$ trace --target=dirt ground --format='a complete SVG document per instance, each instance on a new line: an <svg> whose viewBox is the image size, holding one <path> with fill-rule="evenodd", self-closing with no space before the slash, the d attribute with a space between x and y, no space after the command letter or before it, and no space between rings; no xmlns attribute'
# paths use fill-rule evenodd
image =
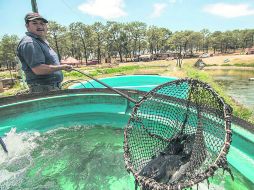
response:
<svg viewBox="0 0 254 190"><path fill-rule="evenodd" d="M205 58L202 58L202 59L206 64L210 65L214 65L214 64L218 65L227 64L244 63L246 63L246 64L251 62L254 63L254 54L250 55L229 55L217 56ZM230 62L225 62L225 60L227 60Z"/></svg>
<svg viewBox="0 0 254 190"><path fill-rule="evenodd" d="M221 66L227 64L227 65L242 64L254 64L254 54L252 55L235 55L229 54L231 55L212 56L214 57L201 58L204 62L204 63L208 65L212 65ZM154 60L156 61L144 62L136 62L120 63L120 66L133 65L145 65L149 66L158 64L163 66L163 64L167 65L172 62L173 65L176 61L177 60L172 60L168 61L164 60ZM199 58L195 58L191 59L185 59L184 58L183 63L190 63L192 64L196 62ZM228 70L230 66L226 66L226 67ZM243 67L247 70L249 68Z"/></svg>
<svg viewBox="0 0 254 190"><path fill-rule="evenodd" d="M185 77L184 73L177 67L176 66L176 60L153 60L155 61L143 62L132 62L120 63L116 65L111 65L110 67L108 63L104 63L99 65L95 65L89 68L90 67L84 67L86 70L89 69L103 68L114 67L129 66L138 65L144 68L140 69L126 73L124 74L159 74L168 75L176 77ZM209 66L202 69L207 70L229 70L227 69L236 70L253 70L254 72L254 67L242 66L233 66L236 64L244 64L242 65L254 64L254 54L252 55L234 55L231 54L227 55L222 55L204 58L201 59ZM199 58L194 58L192 59L184 59L183 61L183 65L188 64L193 65ZM165 69L169 71L165 71L165 70ZM227 64L227 66L224 65ZM150 68L145 68L148 67Z"/></svg>

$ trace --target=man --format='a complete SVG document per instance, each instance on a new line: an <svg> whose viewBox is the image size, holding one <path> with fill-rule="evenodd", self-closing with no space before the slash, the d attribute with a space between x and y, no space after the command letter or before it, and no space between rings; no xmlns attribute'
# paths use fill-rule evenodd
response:
<svg viewBox="0 0 254 190"><path fill-rule="evenodd" d="M22 69L26 76L26 81L29 87L31 93L38 92L45 92L57 90L60 90L61 86L61 82L63 81L63 77L62 70L70 71L73 68L67 64L61 65L58 57L54 50L50 47L48 42L46 39L47 29L47 25L48 21L37 13L28 13L25 17L25 21L27 30L26 35L20 42L17 49L18 56L22 64Z"/></svg>

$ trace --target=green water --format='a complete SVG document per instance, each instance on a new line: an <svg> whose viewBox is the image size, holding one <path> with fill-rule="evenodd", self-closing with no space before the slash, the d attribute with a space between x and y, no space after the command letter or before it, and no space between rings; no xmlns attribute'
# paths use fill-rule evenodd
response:
<svg viewBox="0 0 254 190"><path fill-rule="evenodd" d="M159 76L155 75L128 75L126 76L118 76L114 77L102 78L99 80L101 81L112 87L116 88L129 89L137 89L143 91L149 91L154 88L164 83L172 81L178 79L174 77ZM78 83L68 88L74 89L81 88L104 88L106 87L97 82L93 80L88 81L90 82L84 81L82 84Z"/></svg>
<svg viewBox="0 0 254 190"><path fill-rule="evenodd" d="M220 70L212 71L208 70L205 72L207 72L211 75L212 75L215 81L222 85L228 95L235 99L238 102L244 105L254 111L254 95L253 97L254 91L254 81L249 80L249 78L253 78L254 76L254 71L250 70L232 70L228 69L230 70Z"/></svg>
<svg viewBox="0 0 254 190"><path fill-rule="evenodd" d="M4 140L6 141L9 148L9 155L5 157L1 154L0 165L0 189L9 189L13 190L20 189L32 189L77 190L81 189L88 190L134 190L134 180L132 176L127 173L124 166L123 153L123 129L106 126L97 125L95 126L78 126L66 128L60 128L42 133L18 133L11 131ZM210 180L212 183L210 189L243 190L249 190L254 189L254 185L234 169L235 181L233 182L227 172L223 177L221 173ZM201 183L199 189L207 189L206 183ZM13 142L9 144L11 138Z"/></svg>
<svg viewBox="0 0 254 190"><path fill-rule="evenodd" d="M14 172L21 169L19 163L29 166L21 177L15 186L11 187L8 181L2 183L2 187L6 187L10 189L35 189L39 188L44 189L62 189L66 190L79 189L93 190L100 189L110 190L111 189L134 189L133 181L124 168L123 151L123 133L122 129L98 126L90 127L80 127L62 128L44 133L36 137L33 141L37 146L31 151L30 155L32 159L22 156L20 161L9 164L5 169ZM1 166L5 166L3 162Z"/></svg>

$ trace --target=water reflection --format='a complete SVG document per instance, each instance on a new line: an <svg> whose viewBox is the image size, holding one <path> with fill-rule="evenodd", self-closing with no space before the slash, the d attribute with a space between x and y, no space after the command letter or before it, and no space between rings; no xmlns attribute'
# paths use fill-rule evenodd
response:
<svg viewBox="0 0 254 190"><path fill-rule="evenodd" d="M254 71L231 70L216 70L210 71L209 69L208 73L214 77L215 81L216 81L222 85L223 85L228 95L229 95L238 102L248 107L252 110L254 110L254 81L249 80L249 78L254 78Z"/></svg>

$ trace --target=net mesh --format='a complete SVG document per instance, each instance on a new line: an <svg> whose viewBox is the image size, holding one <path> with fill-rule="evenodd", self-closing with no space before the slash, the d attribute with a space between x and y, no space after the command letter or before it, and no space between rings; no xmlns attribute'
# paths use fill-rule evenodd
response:
<svg viewBox="0 0 254 190"><path fill-rule="evenodd" d="M142 189L180 189L192 186L213 175L218 168L222 168L229 171L226 158L231 141L231 109L218 95L209 85L198 80L190 79L181 79L175 81L169 82L159 86L148 93L135 105L130 119L125 129L125 136L124 155L127 170L134 174L136 181L140 185Z"/></svg>

